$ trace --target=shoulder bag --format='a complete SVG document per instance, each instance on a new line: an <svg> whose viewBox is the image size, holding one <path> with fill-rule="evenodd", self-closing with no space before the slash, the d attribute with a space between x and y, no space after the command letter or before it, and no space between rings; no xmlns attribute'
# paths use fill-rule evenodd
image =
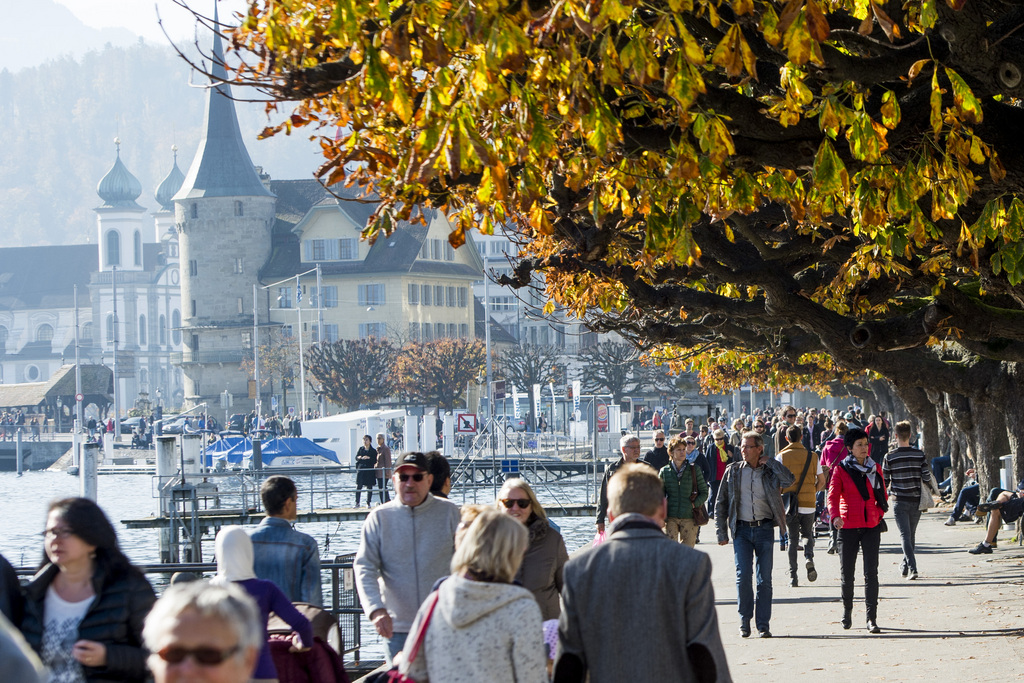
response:
<svg viewBox="0 0 1024 683"><path fill-rule="evenodd" d="M689 498L691 503L693 523L697 526L703 526L708 524L710 519L704 502L699 506L694 505L699 494L696 479L696 473L694 464L690 463L691 483L691 492Z"/></svg>
<svg viewBox="0 0 1024 683"><path fill-rule="evenodd" d="M433 592L433 600L422 623L406 662L410 664L414 661L422 645L435 607L439 598L438 591ZM365 680L369 683L418 683L414 679L400 672L397 664L387 671L368 676Z"/></svg>

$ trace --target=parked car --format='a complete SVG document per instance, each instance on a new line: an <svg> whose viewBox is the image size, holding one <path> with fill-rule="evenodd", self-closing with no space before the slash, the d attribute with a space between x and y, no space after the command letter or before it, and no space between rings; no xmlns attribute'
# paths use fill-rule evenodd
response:
<svg viewBox="0 0 1024 683"><path fill-rule="evenodd" d="M136 416L123 419L120 423L122 433L130 432L139 427L144 418L140 416Z"/></svg>
<svg viewBox="0 0 1024 683"><path fill-rule="evenodd" d="M526 432L526 420L522 417L517 418L511 415L500 415L495 417L496 422L503 428L507 430Z"/></svg>
<svg viewBox="0 0 1024 683"><path fill-rule="evenodd" d="M165 435L169 435L182 434L184 431L184 427L189 418L185 415L184 417L170 418L166 418L163 420L162 433Z"/></svg>

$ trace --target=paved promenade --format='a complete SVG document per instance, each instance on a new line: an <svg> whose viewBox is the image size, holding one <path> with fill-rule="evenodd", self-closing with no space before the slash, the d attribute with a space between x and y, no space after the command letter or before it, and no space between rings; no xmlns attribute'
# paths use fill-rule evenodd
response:
<svg viewBox="0 0 1024 683"><path fill-rule="evenodd" d="M970 555L967 551L984 538L984 526L967 523L945 528L948 511L934 510L923 514L918 531L918 581L909 581L900 576L899 566L902 555L891 511L887 516L889 531L883 534L879 568L880 596L877 621L883 633L873 636L864 629L863 579L859 561L852 629L842 630L838 555L827 555L827 537L816 538L815 557L818 579L813 584L807 581L800 552L800 587L789 587L788 556L775 545L772 639L740 638L732 546L717 546L712 522L702 530L698 548L711 556L720 627L733 678L738 681L789 681L795 679L838 681L886 680L891 681L993 681L1022 678L1024 669L1024 549L1010 540L1016 532L1004 530L999 535L999 547L990 555Z"/></svg>

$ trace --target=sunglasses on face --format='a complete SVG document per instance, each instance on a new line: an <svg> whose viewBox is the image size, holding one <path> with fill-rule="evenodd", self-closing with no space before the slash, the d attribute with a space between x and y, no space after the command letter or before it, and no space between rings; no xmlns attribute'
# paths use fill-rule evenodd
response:
<svg viewBox="0 0 1024 683"><path fill-rule="evenodd" d="M526 499L501 499L500 503L501 502L507 510L517 506L521 509L527 509L531 504L530 500Z"/></svg>
<svg viewBox="0 0 1024 683"><path fill-rule="evenodd" d="M411 479L416 482L422 482L425 476L425 473L417 473L413 474L399 473L398 477L401 482L407 482Z"/></svg>
<svg viewBox="0 0 1024 683"><path fill-rule="evenodd" d="M179 664L187 657L191 656L196 663L202 666L210 667L219 665L239 651L240 646L236 645L228 650L218 650L214 648L204 647L192 649L175 646L168 646L155 653L162 659L170 664Z"/></svg>
<svg viewBox="0 0 1024 683"><path fill-rule="evenodd" d="M662 438L655 438L655 442L662 442L665 440L664 437L660 437Z"/></svg>
<svg viewBox="0 0 1024 683"><path fill-rule="evenodd" d="M795 412L794 414L787 414L784 416L788 419L789 418L795 418L796 416Z"/></svg>
<svg viewBox="0 0 1024 683"><path fill-rule="evenodd" d="M75 534L71 529L64 527L55 527L41 532L41 534L45 539L55 538L63 540Z"/></svg>

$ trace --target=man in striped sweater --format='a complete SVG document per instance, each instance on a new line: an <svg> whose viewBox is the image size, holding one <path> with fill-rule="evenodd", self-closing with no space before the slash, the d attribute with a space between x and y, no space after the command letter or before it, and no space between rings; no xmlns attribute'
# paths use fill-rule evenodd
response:
<svg viewBox="0 0 1024 683"><path fill-rule="evenodd" d="M935 488L932 479L932 475L926 456L919 450L910 446L912 430L909 420L897 423L895 431L898 447L885 455L882 466L884 478L889 487L890 495L895 501L893 507L894 520L900 533L904 557L901 565L902 575L911 580L918 579L915 551L916 529L921 516L920 506L923 482L931 489Z"/></svg>

